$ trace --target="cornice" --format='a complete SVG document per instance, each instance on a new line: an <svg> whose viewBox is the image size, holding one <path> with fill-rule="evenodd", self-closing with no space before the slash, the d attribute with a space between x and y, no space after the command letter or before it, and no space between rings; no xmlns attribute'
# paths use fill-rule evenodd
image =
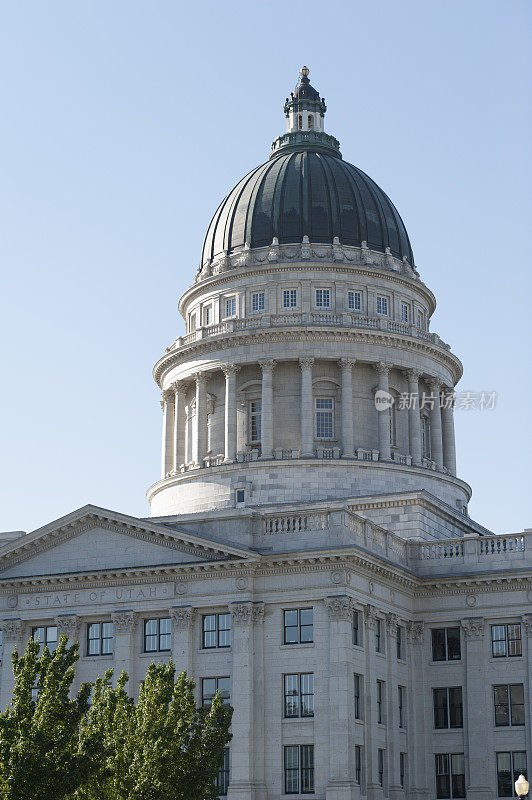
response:
<svg viewBox="0 0 532 800"><path fill-rule="evenodd" d="M436 299L434 294L422 281L379 266L362 265L351 262L332 261L320 263L315 260L294 262L289 261L271 262L249 266L236 267L209 277L191 285L182 295L178 303L179 312L183 315L184 305L196 296L217 286L231 284L237 279L249 276L252 281L258 276L274 275L277 280L280 272L303 272L318 271L333 272L351 276L355 273L360 276L370 278L380 277L403 287L407 287L424 295L428 303L431 315L436 307Z"/></svg>
<svg viewBox="0 0 532 800"><path fill-rule="evenodd" d="M160 389L165 375L169 370L188 362L192 352L195 356L217 351L223 351L220 361L226 363L228 358L227 349L234 345L240 346L244 337L246 346L256 344L263 346L265 342L277 344L306 341L310 349L314 349L316 341L336 343L346 339L354 344L371 344L377 346L395 347L405 351L427 355L452 375L454 385L462 377L463 368L459 359L450 352L427 341L387 331L367 331L359 329L330 327L324 325L313 328L301 326L294 326L246 329L225 333L182 346L178 350L165 353L156 363L153 370L153 376ZM358 356L357 360L361 363L373 363ZM408 364L395 365L399 369L407 368ZM241 362L248 363L250 358Z"/></svg>

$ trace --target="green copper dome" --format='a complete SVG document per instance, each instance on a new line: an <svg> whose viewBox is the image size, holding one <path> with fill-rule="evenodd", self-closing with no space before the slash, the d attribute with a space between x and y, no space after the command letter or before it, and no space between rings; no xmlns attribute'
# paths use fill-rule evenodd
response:
<svg viewBox="0 0 532 800"><path fill-rule="evenodd" d="M361 246L364 241L370 249L385 252L387 248L396 257L414 264L413 255L407 232L398 211L383 190L361 170L342 159L337 140L317 127L323 119L325 104L316 91L308 85L308 69L303 67L300 88L315 93L308 100L316 104L317 110L311 120L308 108L301 107L297 88L285 106L289 131L274 142L270 160L254 169L239 182L220 204L209 226L203 247L202 264L246 244L253 248L269 246L275 237L279 244L300 244L306 235L311 243L330 244L336 236L342 245ZM305 129L307 118L314 127Z"/></svg>

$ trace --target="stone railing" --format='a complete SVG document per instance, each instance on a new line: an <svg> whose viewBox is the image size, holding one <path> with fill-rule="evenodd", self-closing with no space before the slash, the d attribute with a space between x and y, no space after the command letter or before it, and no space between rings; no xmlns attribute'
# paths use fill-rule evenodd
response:
<svg viewBox="0 0 532 800"><path fill-rule="evenodd" d="M419 574L428 576L448 573L452 568L453 573L481 572L511 568L532 568L532 532L526 532L521 534L480 537L472 537L426 542L408 542L408 565Z"/></svg>
<svg viewBox="0 0 532 800"><path fill-rule="evenodd" d="M271 515L265 515L261 517L260 522L261 533L268 536L275 534L289 534L300 533L310 531L325 531L329 529L329 516L328 512L320 512L315 512L303 513L299 512Z"/></svg>
<svg viewBox="0 0 532 800"><path fill-rule="evenodd" d="M178 337L167 350L167 352L210 338L223 335L237 331L251 330L259 328L284 327L300 325L305 326L331 326L336 327L370 329L411 336L449 350L450 346L441 340L437 334L422 329L413 324L405 323L382 317L371 317L353 313L342 313L323 312L319 313L293 313L261 316L238 319L229 319L209 326L201 327L183 336Z"/></svg>

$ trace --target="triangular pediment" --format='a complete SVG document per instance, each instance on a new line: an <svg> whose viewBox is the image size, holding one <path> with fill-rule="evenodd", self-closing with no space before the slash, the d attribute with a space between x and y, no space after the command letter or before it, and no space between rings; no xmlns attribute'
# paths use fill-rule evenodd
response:
<svg viewBox="0 0 532 800"><path fill-rule="evenodd" d="M163 524L158 524L92 506L87 506L71 514L5 545L0 550L0 579L123 569L245 559L254 559L258 556L250 551L193 535Z"/></svg>

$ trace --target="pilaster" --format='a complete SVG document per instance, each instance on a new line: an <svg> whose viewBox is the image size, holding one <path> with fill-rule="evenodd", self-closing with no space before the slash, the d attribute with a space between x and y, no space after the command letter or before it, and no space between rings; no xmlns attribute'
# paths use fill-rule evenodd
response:
<svg viewBox="0 0 532 800"><path fill-rule="evenodd" d="M431 757L431 751L426 745L425 716L424 663L424 621L407 622L408 668L408 723L407 732L408 754L409 798L413 800L428 800L431 796L428 786L427 765Z"/></svg>
<svg viewBox="0 0 532 800"><path fill-rule="evenodd" d="M136 628L138 618L138 614L131 610L121 610L112 614L114 641L114 675L115 679L124 671L128 674L129 680L129 694L136 694L135 690L133 670L133 638Z"/></svg>
<svg viewBox="0 0 532 800"><path fill-rule="evenodd" d="M262 360L258 362L262 372L261 413L261 457L265 459L271 459L273 455L274 434L273 429L273 373L275 365L275 360Z"/></svg>
<svg viewBox="0 0 532 800"><path fill-rule="evenodd" d="M377 768L379 743L376 735L377 729L376 704L376 661L374 635L376 618L377 618L376 608L368 603L364 608L364 636L366 663L364 682L364 709L365 731L365 762L366 792L368 800L382 800L384 793L383 787L379 786Z"/></svg>
<svg viewBox="0 0 532 800"><path fill-rule="evenodd" d="M9 620L4 620L1 626L3 637L3 649L0 676L0 709L4 710L11 700L14 686L14 679L12 665L12 656L15 649L21 654L23 649L24 627L24 622L20 619L11 619Z"/></svg>
<svg viewBox="0 0 532 800"><path fill-rule="evenodd" d="M314 423L313 402L312 369L314 362L314 358L300 358L299 363L301 371L301 456L310 458L314 456Z"/></svg>
<svg viewBox="0 0 532 800"><path fill-rule="evenodd" d="M468 730L464 731L466 744L466 781L467 797L477 800L491 800L492 794L488 777L489 773L488 750L486 737L488 724L485 689L483 649L484 621L483 617L471 617L462 620L461 624L465 639L465 664L466 670L465 693L466 712L464 718Z"/></svg>
<svg viewBox="0 0 532 800"><path fill-rule="evenodd" d="M353 367L356 362L355 359L344 358L340 360L342 380L342 395L341 399L342 417L342 457L347 458L354 458L354 426L353 403L353 390L352 375Z"/></svg>
<svg viewBox="0 0 532 800"><path fill-rule="evenodd" d="M172 658L178 674L186 670L189 679L193 677L194 663L193 655L194 651L193 644L193 638L196 616L196 611L191 605L173 607L170 612L172 623Z"/></svg>

